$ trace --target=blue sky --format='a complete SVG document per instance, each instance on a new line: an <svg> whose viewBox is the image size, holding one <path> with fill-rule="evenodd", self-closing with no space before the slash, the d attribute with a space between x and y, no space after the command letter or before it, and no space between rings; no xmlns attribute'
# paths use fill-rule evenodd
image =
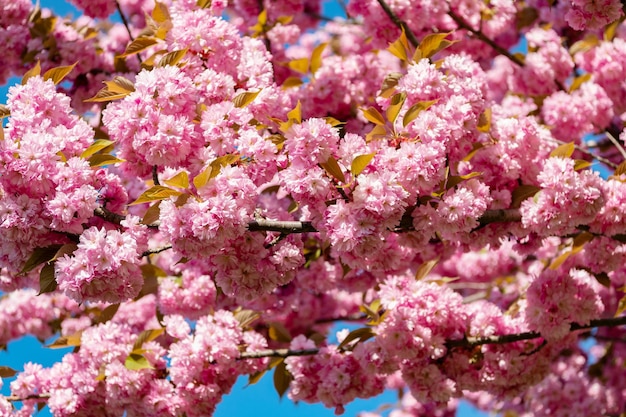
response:
<svg viewBox="0 0 626 417"><path fill-rule="evenodd" d="M320 404L294 404L286 398L280 400L273 387L272 374L268 372L259 383L247 387L247 378L240 378L233 390L218 406L215 416L220 417L245 416L254 415L278 417L327 417L334 416L334 410L326 408ZM50 366L72 349L65 349L56 350L43 348L40 342L33 337L26 337L9 344L7 351L0 351L0 365L9 366L18 370L23 369L23 364L29 361L39 363L46 367ZM385 404L394 404L397 400L397 393L390 391L380 396L367 400L358 400L346 406L345 417L355 417L361 411L374 411ZM41 0L41 5L52 9L57 14L63 16L70 14L78 16L78 11L72 6L62 1L48 0ZM486 415L475 410L467 404L463 403L458 413L458 417L477 417ZM328 2L324 9L324 16L336 16L342 12L337 2ZM19 78L14 78L6 86L0 86L0 103L5 103L8 86L19 82ZM1 394L7 395L9 391L9 385L12 378L6 378ZM45 408L37 415L43 417L50 416L49 409Z"/></svg>

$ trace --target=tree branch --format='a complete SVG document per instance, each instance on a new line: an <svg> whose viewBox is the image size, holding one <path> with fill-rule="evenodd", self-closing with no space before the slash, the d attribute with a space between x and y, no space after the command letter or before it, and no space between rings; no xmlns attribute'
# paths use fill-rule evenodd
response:
<svg viewBox="0 0 626 417"><path fill-rule="evenodd" d="M496 43L479 30L472 28L470 24L467 22L460 16L450 9L448 12L448 14L455 22L459 27L468 31L478 38L478 39L487 44L493 49L500 54L506 57L518 66L523 67L525 63L517 57L512 54L507 50Z"/></svg>
<svg viewBox="0 0 626 417"><path fill-rule="evenodd" d="M152 254L157 254L164 251L168 250L172 248L172 245L165 245L160 247L152 249L149 249L142 253L141 256L142 257L148 256Z"/></svg>
<svg viewBox="0 0 626 417"><path fill-rule="evenodd" d="M401 20L393 11L384 0L377 0L380 5L384 11L387 15L398 28L403 29L405 33L407 38L414 48L418 48L419 42L415 35L404 21Z"/></svg>
<svg viewBox="0 0 626 417"><path fill-rule="evenodd" d="M104 207L99 207L94 210L94 215L112 223L117 224L119 225L125 218L125 216L110 211Z"/></svg>
<svg viewBox="0 0 626 417"><path fill-rule="evenodd" d="M506 344L520 341L540 338L541 334L537 332L525 332L516 334L487 336L488 337L467 337L463 339L454 340L450 340L445 343L448 348L456 347L469 348L489 344ZM319 353L319 348L312 349L294 350L286 349L270 349L252 352L243 352L238 359L252 359L268 357L277 357L284 358L292 356L309 356ZM594 328L599 327L610 327L626 325L626 316L620 316L622 317L592 320L588 325L582 325L575 323L570 324L570 331L574 331Z"/></svg>
<svg viewBox="0 0 626 417"><path fill-rule="evenodd" d="M269 231L292 234L298 233L317 232L317 230L312 226L311 222L305 221L278 221L261 219L257 219L248 223L248 230L253 231Z"/></svg>
<svg viewBox="0 0 626 417"><path fill-rule="evenodd" d="M8 401L11 402L19 402L29 400L37 400L46 401L50 398L50 394L48 393L41 393L43 394L31 395L30 395L26 397L21 397L13 395L9 396L4 396L3 398Z"/></svg>
<svg viewBox="0 0 626 417"><path fill-rule="evenodd" d="M238 360L251 359L255 359L268 357L272 357L285 358L295 356L310 356L319 353L319 348L314 348L312 349L295 350L287 349L270 349L258 351L250 352L242 352Z"/></svg>
<svg viewBox="0 0 626 417"><path fill-rule="evenodd" d="M116 0L116 6L117 10L126 29L129 35L129 40L130 38L131 42L135 40L133 36L128 22L123 12L119 3L120 2Z"/></svg>

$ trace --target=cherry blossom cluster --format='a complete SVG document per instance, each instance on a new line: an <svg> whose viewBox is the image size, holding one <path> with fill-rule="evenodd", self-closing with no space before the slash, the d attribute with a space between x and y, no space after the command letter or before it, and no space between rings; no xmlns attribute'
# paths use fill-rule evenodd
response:
<svg viewBox="0 0 626 417"><path fill-rule="evenodd" d="M11 87L0 117L7 119L0 136L0 289L0 347L28 333L42 340L60 335L50 346L75 348L49 369L29 362L16 377L0 381L12 393L0 399L1 415L29 416L44 402L55 416L125 415L210 416L241 375L252 382L271 370L278 391L294 401L319 402L341 414L347 403L392 389L402 392L401 405L391 415L453 416L461 396L483 409L523 416L540 415L577 415L620 414L626 406L623 342L626 277L625 200L626 26L620 1L415 1L351 0L346 7L347 18L325 22L320 1L215 1L177 0L71 1L86 14L72 23L24 1L0 1L0 38L6 45L0 80L23 74L22 84ZM582 337L595 337L595 346L587 353L577 346ZM331 343L335 322L354 322ZM509 50L523 39L527 50L518 55ZM123 23L104 21L117 12ZM594 170L601 162L611 173Z"/></svg>

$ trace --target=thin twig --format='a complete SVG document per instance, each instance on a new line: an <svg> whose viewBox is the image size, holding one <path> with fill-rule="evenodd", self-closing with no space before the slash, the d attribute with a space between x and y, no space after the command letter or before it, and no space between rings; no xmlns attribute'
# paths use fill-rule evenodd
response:
<svg viewBox="0 0 626 417"><path fill-rule="evenodd" d="M407 38L414 48L418 48L419 42L415 35L404 21L401 20L393 11L384 0L378 0L378 2L386 14L399 29L404 29Z"/></svg>
<svg viewBox="0 0 626 417"><path fill-rule="evenodd" d="M470 337L459 340L452 340L447 342L448 347L473 347L488 344L505 344L519 341L535 339L541 337L541 334L537 332L525 332L516 334L482 337ZM570 326L570 331L589 329L599 327L613 327L622 325L626 325L626 316L620 316L622 317L592 320L588 325L581 325L573 322Z"/></svg>
<svg viewBox="0 0 626 417"><path fill-rule="evenodd" d="M28 395L30 396L22 397L16 396L14 395L1 397L4 399L10 402L20 402L28 400L38 400L45 401L49 399L51 394L47 393L41 393L43 394Z"/></svg>
<svg viewBox="0 0 626 417"><path fill-rule="evenodd" d="M464 29L470 32L479 39L483 42L487 44L493 49L500 54L506 57L518 66L522 67L524 66L524 62L504 48L499 45L494 41L488 37L482 32L473 28L473 27L460 16L450 9L448 12L448 14L455 22L459 27Z"/></svg>
<svg viewBox="0 0 626 417"><path fill-rule="evenodd" d="M168 250L172 248L172 245L166 245L156 248L147 250L141 254L141 257L145 257L150 255L153 254L157 254L164 251Z"/></svg>
<svg viewBox="0 0 626 417"><path fill-rule="evenodd" d="M482 345L491 344L506 344L521 341L540 338L541 334L537 332L526 332L522 333L505 335L497 335L485 337L467 337L463 339L451 340L445 342L448 348L456 347L471 348ZM310 356L319 353L319 348L313 348L311 349L296 350L286 349L272 349L250 352L243 352L238 359L252 359L270 357L276 357L285 358L293 356ZM626 325L626 316L621 317L593 320L587 325L581 325L576 323L570 324L570 331L589 329L597 327L610 327Z"/></svg>
<svg viewBox="0 0 626 417"><path fill-rule="evenodd" d="M131 31L130 26L123 12L119 3L120 2L116 0L116 6L117 10L126 29L129 35L131 42L135 40L133 36Z"/></svg>
<svg viewBox="0 0 626 417"><path fill-rule="evenodd" d="M605 158L593 153L579 145L574 145L576 150L588 155L602 163L614 169L616 169L618 165ZM548 137L547 141L556 143L560 145L566 144L566 142L561 141L557 139L549 138Z"/></svg>
<svg viewBox="0 0 626 417"><path fill-rule="evenodd" d="M242 352L238 359L253 359L271 357L285 358L289 357L298 356L310 356L319 353L319 349L315 348L310 349L297 350L285 349L270 349L258 351L248 352Z"/></svg>
<svg viewBox="0 0 626 417"><path fill-rule="evenodd" d="M625 161L626 159L626 151L616 138L609 132L607 130L606 134L607 138L612 142L621 154Z"/></svg>
<svg viewBox="0 0 626 417"><path fill-rule="evenodd" d="M99 207L94 210L94 215L112 223L117 224L119 225L125 218L125 216L110 211L104 207Z"/></svg>
<svg viewBox="0 0 626 417"><path fill-rule="evenodd" d="M155 165L153 165L152 168L152 177L154 185L160 185L159 179L158 176L158 167Z"/></svg>

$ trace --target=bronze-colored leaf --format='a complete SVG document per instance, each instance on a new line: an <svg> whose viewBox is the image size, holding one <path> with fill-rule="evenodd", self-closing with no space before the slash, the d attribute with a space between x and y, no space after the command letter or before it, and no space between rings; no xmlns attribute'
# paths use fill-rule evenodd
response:
<svg viewBox="0 0 626 417"><path fill-rule="evenodd" d="M281 399L289 387L290 383L293 379L292 375L287 371L285 362L283 360L275 367L273 380L275 389Z"/></svg>
<svg viewBox="0 0 626 417"><path fill-rule="evenodd" d="M541 187L536 186L532 185L520 185L513 191L512 196L511 208L519 208L522 202L528 198L532 197L540 191Z"/></svg>
<svg viewBox="0 0 626 417"><path fill-rule="evenodd" d="M37 62L34 67L27 71L23 77L20 84L25 85L28 81L29 79L33 77L38 76L41 74L41 68L40 61L37 61Z"/></svg>
<svg viewBox="0 0 626 417"><path fill-rule="evenodd" d="M288 343L291 342L292 338L291 334L283 324L278 322L270 323L268 333L270 339L280 342Z"/></svg>
<svg viewBox="0 0 626 417"><path fill-rule="evenodd" d="M342 170L337 161L333 156L330 156L326 162L320 164L329 174L342 183L346 183L345 177Z"/></svg>
<svg viewBox="0 0 626 417"><path fill-rule="evenodd" d="M254 99L258 96L261 91L260 90L256 92L244 92L239 94L233 98L233 104L238 108L243 108L245 107L254 101Z"/></svg>
<svg viewBox="0 0 626 417"><path fill-rule="evenodd" d="M55 291L57 287L57 283L55 279L55 269L54 262L45 264L41 270L40 275L40 289L39 294L49 293Z"/></svg>
<svg viewBox="0 0 626 417"><path fill-rule="evenodd" d="M125 57L133 55L145 50L154 45L158 43L157 39L153 37L141 37L132 41L127 47L124 53L118 56Z"/></svg>
<svg viewBox="0 0 626 417"><path fill-rule="evenodd" d="M158 67L162 67L170 65L171 66L176 66L178 63L185 55L188 51L188 48L184 48L186 49L173 51L166 54L161 58L158 64Z"/></svg>

